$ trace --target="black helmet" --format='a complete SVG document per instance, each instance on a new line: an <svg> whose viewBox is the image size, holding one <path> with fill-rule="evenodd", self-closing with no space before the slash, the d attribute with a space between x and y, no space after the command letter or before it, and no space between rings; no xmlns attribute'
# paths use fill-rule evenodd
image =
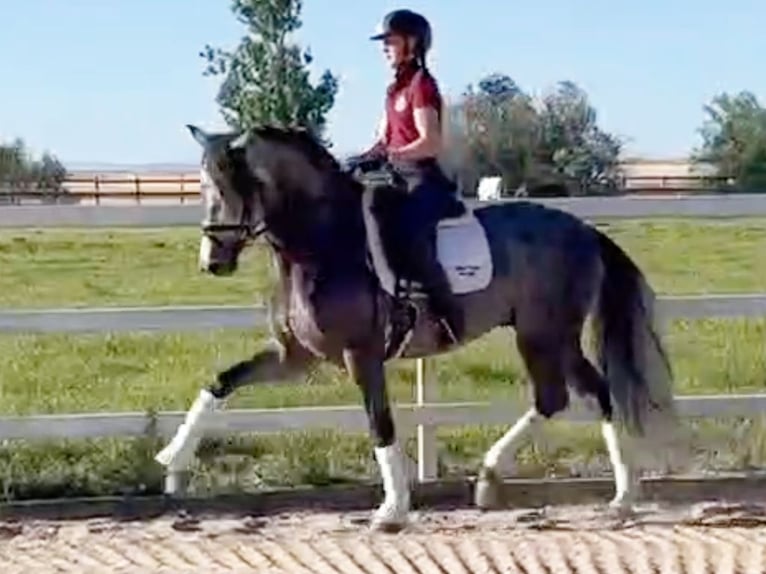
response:
<svg viewBox="0 0 766 574"><path fill-rule="evenodd" d="M424 54L430 49L431 45L432 37L430 24L425 17L418 13L405 9L401 9L390 12L385 16L381 26L382 30L377 34L371 37L371 40L380 40L392 34L415 37L418 45L416 48Z"/></svg>

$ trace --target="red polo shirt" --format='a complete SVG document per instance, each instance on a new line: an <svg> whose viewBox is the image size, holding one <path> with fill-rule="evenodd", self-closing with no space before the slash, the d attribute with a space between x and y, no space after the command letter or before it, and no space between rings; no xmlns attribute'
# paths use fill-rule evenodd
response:
<svg viewBox="0 0 766 574"><path fill-rule="evenodd" d="M395 149L411 143L418 139L419 135L414 118L414 109L420 107L435 107L441 122L442 100L436 80L421 68L412 68L403 72L401 76L388 88L385 106L387 119L386 146Z"/></svg>

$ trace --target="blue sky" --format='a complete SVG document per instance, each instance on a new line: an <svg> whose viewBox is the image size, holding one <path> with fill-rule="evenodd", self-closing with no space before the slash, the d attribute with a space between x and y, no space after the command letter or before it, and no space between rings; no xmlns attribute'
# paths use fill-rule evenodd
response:
<svg viewBox="0 0 766 574"><path fill-rule="evenodd" d="M519 2L515 0L413 0L406 6L423 11L434 24L435 46L431 66L447 96L457 96L467 84L494 70L507 73L529 92L539 94L558 80L571 79L588 91L604 128L627 138L627 151L633 155L675 157L683 155L699 142L696 132L703 118L702 106L718 92L748 89L766 101L766 75L764 71L766 3L753 0L687 0L624 2L555 0ZM205 44L233 48L244 30L230 12L228 0L4 0L0 16L0 79L0 140L23 137L35 151L50 149L66 163L197 163L200 151L183 126L190 122L213 128L223 127L214 99L219 79L202 77L203 61L197 54ZM383 13L404 4L385 0L304 0L303 27L297 39L313 50L316 74L328 66L341 77L341 91L330 117L329 133L339 154L368 144L381 108L383 91L388 78L378 44L366 40Z"/></svg>

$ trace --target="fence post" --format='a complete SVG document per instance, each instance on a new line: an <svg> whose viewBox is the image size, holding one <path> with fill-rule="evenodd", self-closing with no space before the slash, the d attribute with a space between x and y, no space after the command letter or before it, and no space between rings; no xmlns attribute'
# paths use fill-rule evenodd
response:
<svg viewBox="0 0 766 574"><path fill-rule="evenodd" d="M180 202L183 206L185 203L185 191L186 193L185 184L185 174L181 172L180 177Z"/></svg>
<svg viewBox="0 0 766 574"><path fill-rule="evenodd" d="M140 179L138 174L134 174L135 191L135 195L136 203L140 205L141 203Z"/></svg>
<svg viewBox="0 0 766 574"><path fill-rule="evenodd" d="M436 428L429 425L417 425L418 471L418 482L424 482L438 479L438 456L436 436ZM416 404L421 407L426 403L436 401L437 387L434 380L433 363L432 359L418 358L416 364Z"/></svg>
<svg viewBox="0 0 766 574"><path fill-rule="evenodd" d="M98 174L97 173L94 177L94 195L95 203L96 205L100 205L100 178Z"/></svg>

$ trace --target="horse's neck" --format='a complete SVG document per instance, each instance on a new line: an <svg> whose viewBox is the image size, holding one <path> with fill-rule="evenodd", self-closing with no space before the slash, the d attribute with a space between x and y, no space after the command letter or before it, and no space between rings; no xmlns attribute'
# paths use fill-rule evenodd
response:
<svg viewBox="0 0 766 574"><path fill-rule="evenodd" d="M292 245L277 236L270 244L278 264L281 303L286 311L299 300L301 305L311 305L308 296L317 281L328 280L351 281L368 276L371 272L367 264L366 230L362 210L361 194L352 189L342 189L332 202L329 217L314 220L316 224L311 233L319 236L321 245L312 244L310 237L293 236ZM289 231L291 218L287 214L279 219L286 223L285 229ZM342 181L338 185L350 185ZM333 193L330 188L326 193Z"/></svg>
<svg viewBox="0 0 766 574"><path fill-rule="evenodd" d="M300 214L285 213L276 219L277 226L271 230L272 245L282 258L294 265L304 266L308 270L318 270L328 269L333 273L342 273L364 266L366 254L366 231L360 201L350 196L346 199L334 200L330 207L309 208Z"/></svg>

